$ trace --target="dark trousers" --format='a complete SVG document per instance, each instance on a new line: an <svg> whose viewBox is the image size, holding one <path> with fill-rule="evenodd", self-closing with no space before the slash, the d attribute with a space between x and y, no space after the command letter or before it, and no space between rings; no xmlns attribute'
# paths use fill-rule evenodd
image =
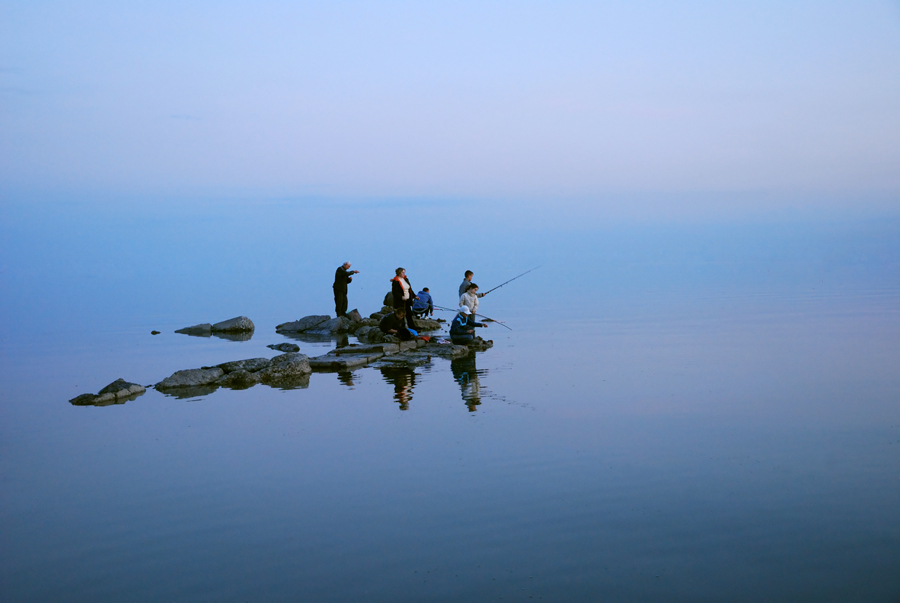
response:
<svg viewBox="0 0 900 603"><path fill-rule="evenodd" d="M418 331L418 327L414 321L412 307L412 300L407 300L405 304L406 310L406 321L408 328Z"/></svg>
<svg viewBox="0 0 900 603"><path fill-rule="evenodd" d="M336 315L339 317L346 315L348 304L347 292L336 288L334 289L335 307Z"/></svg>

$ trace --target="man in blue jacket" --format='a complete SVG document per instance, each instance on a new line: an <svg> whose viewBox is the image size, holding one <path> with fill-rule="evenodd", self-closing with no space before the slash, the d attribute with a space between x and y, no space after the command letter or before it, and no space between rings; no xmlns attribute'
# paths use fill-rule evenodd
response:
<svg viewBox="0 0 900 603"><path fill-rule="evenodd" d="M432 298L429 292L429 288L426 287L418 293L417 297L412 304L412 310L416 318L421 318L426 316L433 315L434 308Z"/></svg>
<svg viewBox="0 0 900 603"><path fill-rule="evenodd" d="M451 323L450 334L452 343L456 344L465 345L472 342L474 338L474 327L480 327L487 328L488 324L479 323L475 322L467 307L464 306L460 308L458 313Z"/></svg>

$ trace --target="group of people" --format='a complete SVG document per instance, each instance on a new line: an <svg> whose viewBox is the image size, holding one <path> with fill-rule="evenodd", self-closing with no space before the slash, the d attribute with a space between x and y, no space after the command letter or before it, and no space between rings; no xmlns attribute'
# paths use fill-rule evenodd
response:
<svg viewBox="0 0 900 603"><path fill-rule="evenodd" d="M409 340L418 336L417 328L414 318L433 315L434 307L428 287L415 294L404 268L398 267L391 281L391 293L386 296L385 305L393 306L393 311L382 318L379 327L382 332L396 336L401 340ZM479 298L486 294L478 292L478 287L472 280L474 274L471 270L467 270L459 287L459 309L451 324L450 333L451 341L456 344L465 344L474 340L474 328L486 328L487 324L475 322ZM333 287L337 317L346 316L348 306L347 291L353 274L359 274L358 270L350 270L351 262L346 262L337 268Z"/></svg>

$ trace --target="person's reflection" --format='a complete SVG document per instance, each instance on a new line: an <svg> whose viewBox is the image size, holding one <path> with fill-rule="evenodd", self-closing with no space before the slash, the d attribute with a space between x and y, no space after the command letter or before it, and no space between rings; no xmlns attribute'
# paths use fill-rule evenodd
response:
<svg viewBox="0 0 900 603"><path fill-rule="evenodd" d="M348 387L352 389L355 385L353 379L353 373L350 371L338 371L337 375L339 382Z"/></svg>
<svg viewBox="0 0 900 603"><path fill-rule="evenodd" d="M410 367L392 366L380 367L384 380L394 386L394 399L399 404L400 410L408 410L415 382L416 373Z"/></svg>
<svg viewBox="0 0 900 603"><path fill-rule="evenodd" d="M474 412L481 403L481 389L478 374L476 370L475 354L473 353L465 357L453 359L451 362L451 370L454 378L460 386L463 401L467 405L469 412Z"/></svg>

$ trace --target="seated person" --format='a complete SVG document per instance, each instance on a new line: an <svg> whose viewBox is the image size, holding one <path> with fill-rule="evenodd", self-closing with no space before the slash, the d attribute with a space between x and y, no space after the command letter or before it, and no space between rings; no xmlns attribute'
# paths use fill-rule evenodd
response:
<svg viewBox="0 0 900 603"><path fill-rule="evenodd" d="M474 327L480 327L487 328L488 325L475 322L470 313L469 309L464 306L460 308L458 313L451 323L450 334L452 343L461 345L465 345L472 342L474 338Z"/></svg>
<svg viewBox="0 0 900 603"><path fill-rule="evenodd" d="M397 337L402 341L413 339L415 336L414 332L407 328L405 321L406 315L406 311L403 307L397 308L393 312L386 315L380 320L379 328L383 333L393 335Z"/></svg>
<svg viewBox="0 0 900 603"><path fill-rule="evenodd" d="M433 315L434 308L432 299L429 292L429 288L425 288L419 292L417 297L412 304L412 310L415 318L421 318L426 316Z"/></svg>

